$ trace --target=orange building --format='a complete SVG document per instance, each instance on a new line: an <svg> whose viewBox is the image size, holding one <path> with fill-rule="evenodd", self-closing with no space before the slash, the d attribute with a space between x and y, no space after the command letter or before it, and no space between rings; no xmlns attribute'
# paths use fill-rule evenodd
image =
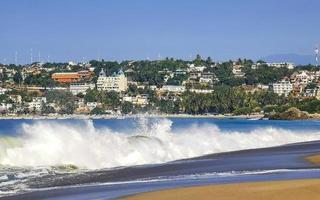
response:
<svg viewBox="0 0 320 200"><path fill-rule="evenodd" d="M79 71L78 74L80 75L81 79L85 80L89 80L93 77L94 73L86 70L82 70L84 71Z"/></svg>
<svg viewBox="0 0 320 200"><path fill-rule="evenodd" d="M60 83L70 83L79 82L81 80L81 76L77 73L73 73L73 72L71 73L56 73L52 74L52 79Z"/></svg>
<svg viewBox="0 0 320 200"><path fill-rule="evenodd" d="M52 74L52 79L53 79L58 82L63 83L72 83L79 82L85 80L90 80L92 78L93 74L92 72L86 71L81 71L77 72L73 72L57 73Z"/></svg>
<svg viewBox="0 0 320 200"><path fill-rule="evenodd" d="M52 74L52 79L53 79L58 82L63 83L72 83L79 82L85 80L89 80L93 77L93 73L89 71L80 71L78 72L72 72L56 73Z"/></svg>

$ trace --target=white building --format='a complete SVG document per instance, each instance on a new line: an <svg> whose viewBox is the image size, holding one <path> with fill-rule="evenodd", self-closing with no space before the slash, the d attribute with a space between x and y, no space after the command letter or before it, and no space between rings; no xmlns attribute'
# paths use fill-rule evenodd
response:
<svg viewBox="0 0 320 200"><path fill-rule="evenodd" d="M293 89L293 85L290 81L286 80L282 80L282 81L275 83L271 84L270 87L273 91L275 93L279 95L283 95L288 96L289 94Z"/></svg>
<svg viewBox="0 0 320 200"><path fill-rule="evenodd" d="M260 84L261 83L257 84L257 88L265 90L268 90L269 88L269 86L268 85Z"/></svg>
<svg viewBox="0 0 320 200"><path fill-rule="evenodd" d="M14 103L19 104L23 103L22 102L22 98L21 95L9 95L9 99L11 99Z"/></svg>
<svg viewBox="0 0 320 200"><path fill-rule="evenodd" d="M212 84L213 83L213 79L209 78L205 78L201 77L199 80L199 84L200 83Z"/></svg>
<svg viewBox="0 0 320 200"><path fill-rule="evenodd" d="M168 85L165 85L159 90L161 91L165 91L177 93L182 93L186 91L186 90L185 86Z"/></svg>
<svg viewBox="0 0 320 200"><path fill-rule="evenodd" d="M70 66L75 66L79 63L77 63L73 61L69 61L68 64Z"/></svg>
<svg viewBox="0 0 320 200"><path fill-rule="evenodd" d="M46 104L47 100L46 102L46 97L33 97L32 102L30 102L28 108L29 106L29 110L34 111L32 110L37 111L41 111L41 110L43 106L43 104Z"/></svg>
<svg viewBox="0 0 320 200"><path fill-rule="evenodd" d="M186 75L187 74L187 70L183 69L177 69L177 70L173 72L175 76L178 75Z"/></svg>
<svg viewBox="0 0 320 200"><path fill-rule="evenodd" d="M306 97L314 97L319 98L320 97L320 93L319 88L315 88L313 89L306 89L304 95Z"/></svg>
<svg viewBox="0 0 320 200"><path fill-rule="evenodd" d="M310 73L306 71L301 71L299 74L295 75L296 81L300 83L301 84L307 84L312 82L315 78L314 74Z"/></svg>
<svg viewBox="0 0 320 200"><path fill-rule="evenodd" d="M99 106L100 104L97 102L87 102L86 105L89 109L90 111Z"/></svg>
<svg viewBox="0 0 320 200"><path fill-rule="evenodd" d="M0 111L7 111L13 107L13 104L9 103L0 103Z"/></svg>
<svg viewBox="0 0 320 200"><path fill-rule="evenodd" d="M218 79L215 75L215 74L208 72L204 73L203 72L200 78L199 81L201 83L213 84L214 81L218 81Z"/></svg>
<svg viewBox="0 0 320 200"><path fill-rule="evenodd" d="M317 80L318 79L320 78L320 71L316 71L315 73L314 71L314 76Z"/></svg>
<svg viewBox="0 0 320 200"><path fill-rule="evenodd" d="M84 83L86 84L71 84L69 89L70 91L73 95L77 95L77 94L81 93L85 95L87 90L90 89L94 89L95 87L95 85L94 84L90 84Z"/></svg>
<svg viewBox="0 0 320 200"><path fill-rule="evenodd" d="M294 69L295 66L294 63L282 62L280 63L268 63L266 64L270 67L282 68L283 67L290 69Z"/></svg>
<svg viewBox="0 0 320 200"><path fill-rule="evenodd" d="M97 89L101 91L114 91L119 92L126 91L128 87L128 82L126 77L122 70L121 70L117 73L115 73L111 76L106 76L106 75L102 68L97 81Z"/></svg>
<svg viewBox="0 0 320 200"><path fill-rule="evenodd" d="M202 72L200 71L193 71L189 73L189 75L188 79L191 80L195 80L200 78L202 74Z"/></svg>
<svg viewBox="0 0 320 200"><path fill-rule="evenodd" d="M200 94L208 94L214 92L214 90L212 89L190 89L190 92L192 92Z"/></svg>
<svg viewBox="0 0 320 200"><path fill-rule="evenodd" d="M154 91L157 90L157 86L155 85L151 85L149 88Z"/></svg>
<svg viewBox="0 0 320 200"><path fill-rule="evenodd" d="M4 94L8 91L11 91L11 89L3 88L0 87L0 95Z"/></svg>
<svg viewBox="0 0 320 200"><path fill-rule="evenodd" d="M123 101L131 102L132 104L142 106L146 106L148 103L148 96L146 95L138 95L136 96L125 96L123 97Z"/></svg>
<svg viewBox="0 0 320 200"><path fill-rule="evenodd" d="M196 66L193 64L188 64L188 69L187 70L188 72L192 72L197 71L202 72L208 67L204 66Z"/></svg>
<svg viewBox="0 0 320 200"><path fill-rule="evenodd" d="M84 98L79 98L76 102L76 104L78 108L82 108L86 106Z"/></svg>
<svg viewBox="0 0 320 200"><path fill-rule="evenodd" d="M232 73L233 73L235 77L244 77L245 75L244 71L243 73L242 70L243 66L241 65L233 65Z"/></svg>

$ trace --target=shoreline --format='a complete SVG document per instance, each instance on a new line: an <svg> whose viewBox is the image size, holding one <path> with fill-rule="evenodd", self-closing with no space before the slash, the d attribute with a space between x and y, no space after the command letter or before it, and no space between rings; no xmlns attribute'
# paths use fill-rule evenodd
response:
<svg viewBox="0 0 320 200"><path fill-rule="evenodd" d="M298 199L304 199L309 200L319 198L320 179L303 179L301 180L271 181L263 182L240 183L232 184L210 185L203 186L185 187L144 193L123 197L122 200L145 200L149 199L158 200L176 200L174 199L187 200L199 199L208 200L214 199L225 200L275 200Z"/></svg>
<svg viewBox="0 0 320 200"><path fill-rule="evenodd" d="M135 118L143 117L160 118L201 118L222 119L239 119L258 120L263 119L264 115L228 115L230 114L222 115L223 114L215 115L200 115L178 114L147 114L125 115L115 115L111 114L99 115L87 115L79 114L65 115L61 115L57 114L58 115L6 115L0 116L0 120L3 119L18 119L16 120L23 119L85 119L83 120L90 119L114 119Z"/></svg>
<svg viewBox="0 0 320 200"><path fill-rule="evenodd" d="M279 119L270 119L266 117L262 114L242 115L222 114L193 115L187 114L150 114L145 114L122 115L114 114L91 115L87 114L73 114L67 115L69 114L61 115L63 114L40 115L0 115L0 120L17 119L15 120L32 119L37 119L41 120L50 119L77 119L81 120L102 119L114 119L137 118L143 117L156 118L192 118L196 118L219 119L228 119L232 120L232 119L255 120L281 120ZM286 120L284 121L316 120L320 120L320 115L311 115L310 118L304 119L294 119Z"/></svg>
<svg viewBox="0 0 320 200"><path fill-rule="evenodd" d="M0 115L0 120L13 119L40 119L81 119L85 120L96 119L114 119L137 118L143 117L158 118L191 118L224 119L236 119L259 120L282 120L280 119L270 119L261 114L243 115L221 114L215 115L211 114L205 115L201 115L179 114L140 114L128 115L106 114L99 115L79 114L72 114L68 115L68 114L63 115L59 114L53 114L51 115ZM310 118L304 119L282 119L285 121L294 121L298 120L299 121L304 120L302 121L309 120L320 120L320 115L311 115Z"/></svg>

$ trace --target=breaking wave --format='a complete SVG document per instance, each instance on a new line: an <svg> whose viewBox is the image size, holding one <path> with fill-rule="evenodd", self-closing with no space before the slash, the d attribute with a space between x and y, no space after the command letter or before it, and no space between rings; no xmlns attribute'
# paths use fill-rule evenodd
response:
<svg viewBox="0 0 320 200"><path fill-rule="evenodd" d="M151 164L162 163L175 160L195 157L213 153L275 146L293 143L320 140L320 132L299 132L269 127L271 128L256 129L251 131L245 132L230 131L230 132L221 131L217 126L208 124L199 126L198 124L188 125L184 128L172 130L172 122L168 119L159 119L148 125L144 125L140 128L128 131L119 132L106 128L95 128L92 121L89 120L82 124L65 124L57 122L39 121L32 124L23 124L21 134L14 138L0 138L0 165L26 167L71 165L87 169L95 169L147 164Z"/></svg>

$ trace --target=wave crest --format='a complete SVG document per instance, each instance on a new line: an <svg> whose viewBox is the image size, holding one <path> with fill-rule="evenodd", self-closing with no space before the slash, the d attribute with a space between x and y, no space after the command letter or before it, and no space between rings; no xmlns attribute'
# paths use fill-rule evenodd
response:
<svg viewBox="0 0 320 200"><path fill-rule="evenodd" d="M320 136L319 132L302 133L281 129L271 128L258 129L247 132L222 132L217 126L208 124L200 126L196 124L192 125L172 131L172 121L165 119L160 119L150 125L135 129L130 132L116 132L106 128L95 128L92 121L86 121L86 123L79 125L64 124L57 122L39 121L33 124L24 124L22 128L22 132L19 137L0 147L0 164L12 166L52 166L67 165L90 169L109 168L113 167L161 163L175 160L195 157L207 154L239 150L247 149L268 147L292 143L319 140ZM4 139L0 139L0 144L3 144Z"/></svg>

